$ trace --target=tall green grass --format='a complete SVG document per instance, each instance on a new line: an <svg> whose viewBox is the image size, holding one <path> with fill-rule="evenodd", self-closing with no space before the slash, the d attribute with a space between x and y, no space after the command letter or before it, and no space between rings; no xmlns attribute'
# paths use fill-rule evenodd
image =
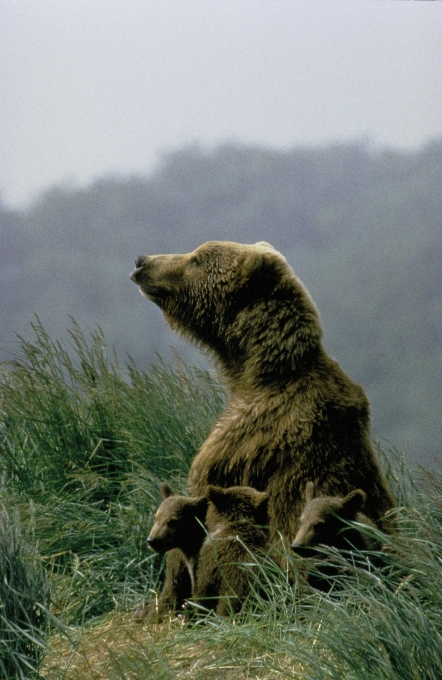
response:
<svg viewBox="0 0 442 680"><path fill-rule="evenodd" d="M74 650L80 634L99 637L100 621L106 630L106 644L111 651L104 676L91 669L68 677L84 680L91 678L193 678L288 678L312 680L437 680L442 677L442 474L437 471L416 473L407 469L399 455L388 451L388 474L400 503L397 513L398 533L390 538L383 567L363 566L341 555L342 571L329 594L295 584L288 574L297 570L292 554L286 554L287 570L283 571L270 560L259 566L259 584L245 611L233 620L211 617L186 625L176 620L159 631L155 639L148 632L120 645L109 621L110 611L128 611L147 591L161 588L161 559L148 550L145 542L159 498L158 481L167 480L178 490L184 490L189 463L223 407L224 395L211 375L177 360L172 368L159 361L144 372L130 361L122 366L108 350L100 329L85 333L73 322L68 340L52 340L36 318L33 341L21 339L14 363L0 367L0 474L4 514L3 525L11 535L20 527L20 540L1 539L0 565L14 565L1 596L0 623L17 634L14 672L23 661L23 679L38 671L49 619L32 619L44 611L50 595L52 620L68 626ZM22 595L22 609L5 605L10 594Z"/></svg>
<svg viewBox="0 0 442 680"><path fill-rule="evenodd" d="M201 680L208 678L291 678L295 680L439 680L442 673L442 474L426 473L408 497L408 503L396 511L398 534L387 539L383 565L375 567L366 554L355 561L353 555L335 555L342 569L330 592L326 593L292 582L288 574L297 572L294 556L286 554L288 566L285 573L270 560L260 566L259 580L253 597L243 613L234 619L222 619L211 616L185 627L177 627L172 639L168 638L154 650L149 642L118 654L109 677L170 678ZM135 666L139 675L130 675Z"/></svg>
<svg viewBox="0 0 442 680"><path fill-rule="evenodd" d="M7 502L0 502L0 677L5 679L14 678L21 680L37 677L39 668L45 648L45 641L49 619L48 609L49 601L49 588L47 579L38 554L23 534L17 512L9 508Z"/></svg>
<svg viewBox="0 0 442 680"><path fill-rule="evenodd" d="M131 361L121 369L116 358L109 355L102 332L98 329L91 332L88 338L74 321L70 333L70 344L49 337L37 318L33 325L34 341L20 340L19 352L9 371L3 366L0 385L3 406L1 424L3 466L10 484L37 500L61 492L89 490L91 497L110 502L119 496L122 479L142 468L157 477L186 476L190 461L222 407L223 394L209 373L188 366L178 358L171 369L160 361L147 371L140 371Z"/></svg>
<svg viewBox="0 0 442 680"><path fill-rule="evenodd" d="M37 318L33 325L33 341L20 339L15 361L0 370L1 415L0 420L0 471L9 494L15 497L24 523L34 517L36 541L51 578L54 611L66 622L78 625L117 606L131 606L147 589L157 587L160 561L145 545L152 514L160 499L158 484L160 480L172 480L177 488L183 488L190 462L222 408L223 394L216 382L207 372L188 366L177 357L174 367L167 367L160 361L147 371L140 370L130 361L122 367L108 350L100 328L85 334L74 321L67 341L52 340Z"/></svg>

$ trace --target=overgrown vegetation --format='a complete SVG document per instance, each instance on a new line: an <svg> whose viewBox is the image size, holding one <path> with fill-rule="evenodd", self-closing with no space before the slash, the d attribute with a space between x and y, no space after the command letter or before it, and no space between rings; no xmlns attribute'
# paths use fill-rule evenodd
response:
<svg viewBox="0 0 442 680"><path fill-rule="evenodd" d="M189 367L178 358L172 368L159 361L144 372L130 362L122 367L108 350L100 329L85 333L73 323L69 343L52 340L36 318L33 341L21 339L14 363L1 366L0 447L1 500L0 591L1 660L0 677L25 679L39 676L48 680L108 680L160 678L288 678L308 680L438 680L442 675L442 471L414 473L404 469L399 454L388 452L389 475L401 505L397 512L398 534L389 540L386 562L380 569L342 558L342 572L330 594L299 587L289 579L294 559L289 553L287 573L269 561L260 571L259 588L243 615L235 620L203 619L187 626L178 618L157 626L137 625L130 618L130 609L147 593L160 588L161 562L145 545L152 514L159 501L158 480L168 480L176 490L184 490L189 463L223 406L223 393L215 379L205 371Z"/></svg>
<svg viewBox="0 0 442 680"><path fill-rule="evenodd" d="M33 342L21 340L18 354L12 365L1 368L0 470L3 480L3 496L20 514L24 526L34 526L34 543L39 549L51 586L52 612L66 624L78 626L117 607L128 608L142 597L145 591L156 586L161 562L148 550L146 542L153 510L160 500L158 480L172 480L177 489L183 488L189 463L222 407L223 393L209 374L186 366L178 357L172 371L160 362L147 372L139 371L131 362L121 370L115 357L109 357L101 330L94 330L88 338L75 324L71 333L71 346L52 340L36 318Z"/></svg>
<svg viewBox="0 0 442 680"><path fill-rule="evenodd" d="M16 510L9 510L6 503L0 503L0 678L34 678L45 649L45 637L49 623L48 603L49 589L47 579L37 552L22 533Z"/></svg>

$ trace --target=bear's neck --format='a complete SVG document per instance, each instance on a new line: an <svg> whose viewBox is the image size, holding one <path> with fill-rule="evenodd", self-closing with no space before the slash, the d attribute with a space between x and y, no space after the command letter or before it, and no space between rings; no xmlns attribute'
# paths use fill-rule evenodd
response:
<svg viewBox="0 0 442 680"><path fill-rule="evenodd" d="M186 534L184 544L179 546L181 550L188 560L195 559L200 550L206 536L206 532L204 526L200 522L195 519L192 523L192 531Z"/></svg>
<svg viewBox="0 0 442 680"><path fill-rule="evenodd" d="M222 373L230 390L234 393L276 389L280 390L304 377L319 360L323 353L321 341L322 332L317 312L313 304L301 296L296 297L290 292L262 300L240 311L223 333L219 333L211 348L218 359Z"/></svg>

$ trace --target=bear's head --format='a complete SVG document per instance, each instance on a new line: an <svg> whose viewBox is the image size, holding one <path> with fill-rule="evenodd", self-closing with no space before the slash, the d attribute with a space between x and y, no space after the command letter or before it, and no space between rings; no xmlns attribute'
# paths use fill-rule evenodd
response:
<svg viewBox="0 0 442 680"><path fill-rule="evenodd" d="M225 523L246 521L254 524L263 526L268 524L268 497L266 493L257 491L256 489L246 486L236 486L227 488L223 488L213 485L209 485L207 491L207 497L209 501L206 523L209 530L221 522Z"/></svg>
<svg viewBox="0 0 442 680"><path fill-rule="evenodd" d="M199 550L206 534L204 529L204 525L208 504L207 497L188 497L176 494L167 484L163 483L160 487L163 500L155 513L154 522L147 541L150 547L157 552L164 553L174 548L179 548L188 556L192 555Z"/></svg>
<svg viewBox="0 0 442 680"><path fill-rule="evenodd" d="M357 489L351 492L344 497L336 497L330 496L314 498L313 482L308 482L306 486L306 504L299 520L299 528L291 546L294 552L302 556L309 556L315 554L315 549L319 546L333 546L337 548L348 548L352 535L346 532L346 523L357 520L362 507L366 499L366 495L363 490Z"/></svg>
<svg viewBox="0 0 442 680"><path fill-rule="evenodd" d="M248 245L231 242L213 241L203 244L191 253L141 256L136 259L136 268L131 275L132 280L140 287L140 292L160 307L170 323L181 331L188 330L193 333L229 313L231 307L245 302L248 287L253 286L256 295L258 280L261 288L274 285L276 273L267 272L267 279L273 279L265 281L266 263L270 260L275 264L286 261L272 246L264 242Z"/></svg>
<svg viewBox="0 0 442 680"><path fill-rule="evenodd" d="M284 257L268 243L262 242L250 245L224 241L212 241L203 244L189 254L140 256L136 261L136 268L131 275L132 280L139 286L141 293L160 307L166 320L175 330L214 352L226 377L233 383L253 387L288 381L300 368L304 369L309 356L316 356L322 331L317 310L304 286L294 274Z"/></svg>

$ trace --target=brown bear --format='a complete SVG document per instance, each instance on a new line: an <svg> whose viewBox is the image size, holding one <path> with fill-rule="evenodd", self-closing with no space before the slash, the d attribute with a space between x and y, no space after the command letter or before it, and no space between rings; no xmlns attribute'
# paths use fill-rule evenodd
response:
<svg viewBox="0 0 442 680"><path fill-rule="evenodd" d="M267 493L271 541L278 541L280 533L289 547L298 530L306 482L311 479L320 494L343 497L357 487L366 493L365 512L372 521L380 524L384 515L395 503L371 443L368 400L362 388L353 382L333 359L328 356L321 342L322 333L319 316L312 299L283 256L264 241L253 245L217 241L205 243L189 254L140 256L131 277L145 296L159 306L170 326L209 351L215 359L230 396L226 408L194 459L189 473L189 491L192 496L205 496L209 483L223 487L246 485ZM172 550L168 555L165 585L159 601L160 614L176 609L191 594L181 555Z"/></svg>
<svg viewBox="0 0 442 680"><path fill-rule="evenodd" d="M198 555L207 534L205 530L205 520L208 504L207 497L198 497L194 498L176 494L166 483L161 483L160 489L163 500L155 513L154 522L147 541L150 547L157 552L163 554L173 549L180 550L187 568L191 592L195 590L195 577Z"/></svg>
<svg viewBox="0 0 442 680"><path fill-rule="evenodd" d="M295 538L291 545L294 552L301 557L316 558L313 563L303 565L309 573L308 580L311 585L322 590L329 590L333 583L333 579L346 568L346 563L338 559L331 553L318 551L318 547L332 547L344 552L356 550L356 560L362 551L369 551L368 558L372 564L379 566L383 563L379 554L382 548L382 542L379 537L349 523L355 522L375 529L375 524L361 510L366 499L366 493L360 489L353 490L344 497L330 496L314 497L314 486L310 480L306 486L306 504L299 520L299 528Z"/></svg>
<svg viewBox="0 0 442 680"><path fill-rule="evenodd" d="M252 568L245 569L242 565L245 561L252 564L259 554L268 551L268 533L267 494L245 486L232 487L225 489L209 484L207 492L209 502L206 520L206 526L209 533L204 542L199 554L195 588L191 599L200 606L213 611L220 616L239 611L250 592L252 573Z"/></svg>
<svg viewBox="0 0 442 680"><path fill-rule="evenodd" d="M344 497L330 496L314 497L314 489L313 484L310 480L306 486L306 504L299 520L299 528L291 547L297 554L306 555L314 552L314 548L321 545L334 547L340 550L376 551L381 549L382 544L376 537L367 533L355 526L349 526L348 522L355 522L371 527L376 526L361 510L366 499L366 493L360 489L354 490Z"/></svg>

